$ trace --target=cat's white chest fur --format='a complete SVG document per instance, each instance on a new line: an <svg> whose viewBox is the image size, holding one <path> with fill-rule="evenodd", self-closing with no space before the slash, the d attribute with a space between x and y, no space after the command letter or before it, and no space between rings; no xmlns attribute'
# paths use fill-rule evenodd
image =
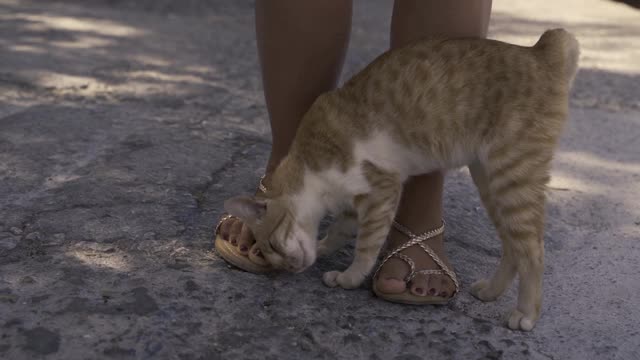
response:
<svg viewBox="0 0 640 360"><path fill-rule="evenodd" d="M425 158L424 152L417 149L412 149L395 141L390 135L381 131L376 133L364 140L356 142L354 149L354 156L359 167L364 161L370 162L380 168L389 171L394 172L399 174L403 180L409 176L424 173L438 167L435 161L430 161Z"/></svg>
<svg viewBox="0 0 640 360"><path fill-rule="evenodd" d="M423 150L412 148L397 142L387 133L380 131L363 140L356 141L353 152L354 158L353 166L345 172L335 167L323 170L319 172L305 171L303 191L293 196L293 203L298 205L296 210L302 219L314 219L323 215L315 212L315 208L324 208L333 212L338 211L352 200L354 195L362 194L370 192L370 187L363 171L362 163L368 162L383 170L398 174L403 182L408 177L426 173L445 168L466 165L468 152L461 146L450 153L451 159L430 159Z"/></svg>

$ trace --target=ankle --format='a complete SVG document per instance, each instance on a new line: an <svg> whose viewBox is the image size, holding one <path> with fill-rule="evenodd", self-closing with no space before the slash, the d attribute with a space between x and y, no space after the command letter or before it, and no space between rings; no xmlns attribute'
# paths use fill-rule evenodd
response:
<svg viewBox="0 0 640 360"><path fill-rule="evenodd" d="M406 228L414 234L418 235L437 229L444 224L441 216L441 212L433 210L432 215L425 215L425 213L419 212L412 214L404 212L398 212L395 221ZM392 243L396 245L401 244L409 240L408 236L393 226L390 233L390 239ZM428 240L429 245L438 253L443 250L443 242L444 238L443 233Z"/></svg>
<svg viewBox="0 0 640 360"><path fill-rule="evenodd" d="M396 221L408 228L415 233L420 233L440 227L442 224L442 205L443 177L442 173L433 173L410 178L405 184L403 190L403 195L396 216Z"/></svg>
<svg viewBox="0 0 640 360"><path fill-rule="evenodd" d="M272 149L272 151L265 167L263 178L261 180L261 185L267 188L267 189L271 187L272 175L282 160L286 155L286 153L277 152ZM262 190L257 190L260 192Z"/></svg>
<svg viewBox="0 0 640 360"><path fill-rule="evenodd" d="M399 231L394 227L391 228L388 239L388 246L391 248L396 248L404 244L411 239L405 234ZM431 248L435 253L440 255L446 257L444 248L444 234L440 234L426 240L425 244ZM423 231L413 233L419 235L427 231L434 229L438 227L434 227ZM416 248L418 246L413 246Z"/></svg>
<svg viewBox="0 0 640 360"><path fill-rule="evenodd" d="M287 154L286 152L280 152L282 151L277 152L273 150L272 151L268 161L265 168L265 173L266 177L269 177L275 170L282 160Z"/></svg>

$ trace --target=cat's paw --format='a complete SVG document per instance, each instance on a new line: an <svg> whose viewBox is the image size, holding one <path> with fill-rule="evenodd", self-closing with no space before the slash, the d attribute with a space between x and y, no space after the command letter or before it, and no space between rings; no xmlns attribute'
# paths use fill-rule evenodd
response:
<svg viewBox="0 0 640 360"><path fill-rule="evenodd" d="M325 272L323 275L323 283L327 286L332 288L338 286L337 277L342 273L338 271L328 271L330 272Z"/></svg>
<svg viewBox="0 0 640 360"><path fill-rule="evenodd" d="M479 300L487 302L497 300L498 295L491 291L489 284L489 280L485 279L482 279L475 282L471 285L470 293Z"/></svg>
<svg viewBox="0 0 640 360"><path fill-rule="evenodd" d="M534 328L537 319L533 317L526 315L517 309L513 309L507 316L507 326L513 330L530 331Z"/></svg>
<svg viewBox="0 0 640 360"><path fill-rule="evenodd" d="M330 271L323 274L323 281L326 286L331 287L336 287L338 286L344 289L353 289L359 287L362 282L362 279L359 279L353 276L350 276L348 272Z"/></svg>

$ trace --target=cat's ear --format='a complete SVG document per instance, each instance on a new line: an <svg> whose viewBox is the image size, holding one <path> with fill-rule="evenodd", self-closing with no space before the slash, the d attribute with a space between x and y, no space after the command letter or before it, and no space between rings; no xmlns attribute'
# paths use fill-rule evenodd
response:
<svg viewBox="0 0 640 360"><path fill-rule="evenodd" d="M266 213L267 205L265 201L251 196L237 196L225 201L224 206L225 210L230 214L249 222L255 222L261 220Z"/></svg>

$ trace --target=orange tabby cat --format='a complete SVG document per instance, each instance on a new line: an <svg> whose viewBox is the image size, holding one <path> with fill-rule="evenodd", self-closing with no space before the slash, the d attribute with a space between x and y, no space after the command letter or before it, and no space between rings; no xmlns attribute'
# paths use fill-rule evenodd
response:
<svg viewBox="0 0 640 360"><path fill-rule="evenodd" d="M531 330L540 316L544 251L543 240L545 193L553 152L567 116L569 90L577 69L579 47L575 38L563 29L546 31L533 47L523 47L485 39L427 39L382 55L340 88L320 96L303 118L289 154L273 174L266 198L239 197L228 200L224 205L228 212L241 218L249 225L266 260L273 266L299 272L313 264L318 252L329 252L338 248L349 238L347 229L354 221L348 217L337 221L328 238L318 243L316 239L319 222L327 211L339 212L353 208L357 215L358 232L354 260L346 270L326 272L323 277L325 284L345 288L357 288L371 271L392 224L404 181L411 176L468 165L483 202L502 241L503 254L497 270L491 278L477 281L470 289L473 295L484 301L494 300L504 292L515 277L519 276L518 304L509 314L508 326L513 329Z"/></svg>

